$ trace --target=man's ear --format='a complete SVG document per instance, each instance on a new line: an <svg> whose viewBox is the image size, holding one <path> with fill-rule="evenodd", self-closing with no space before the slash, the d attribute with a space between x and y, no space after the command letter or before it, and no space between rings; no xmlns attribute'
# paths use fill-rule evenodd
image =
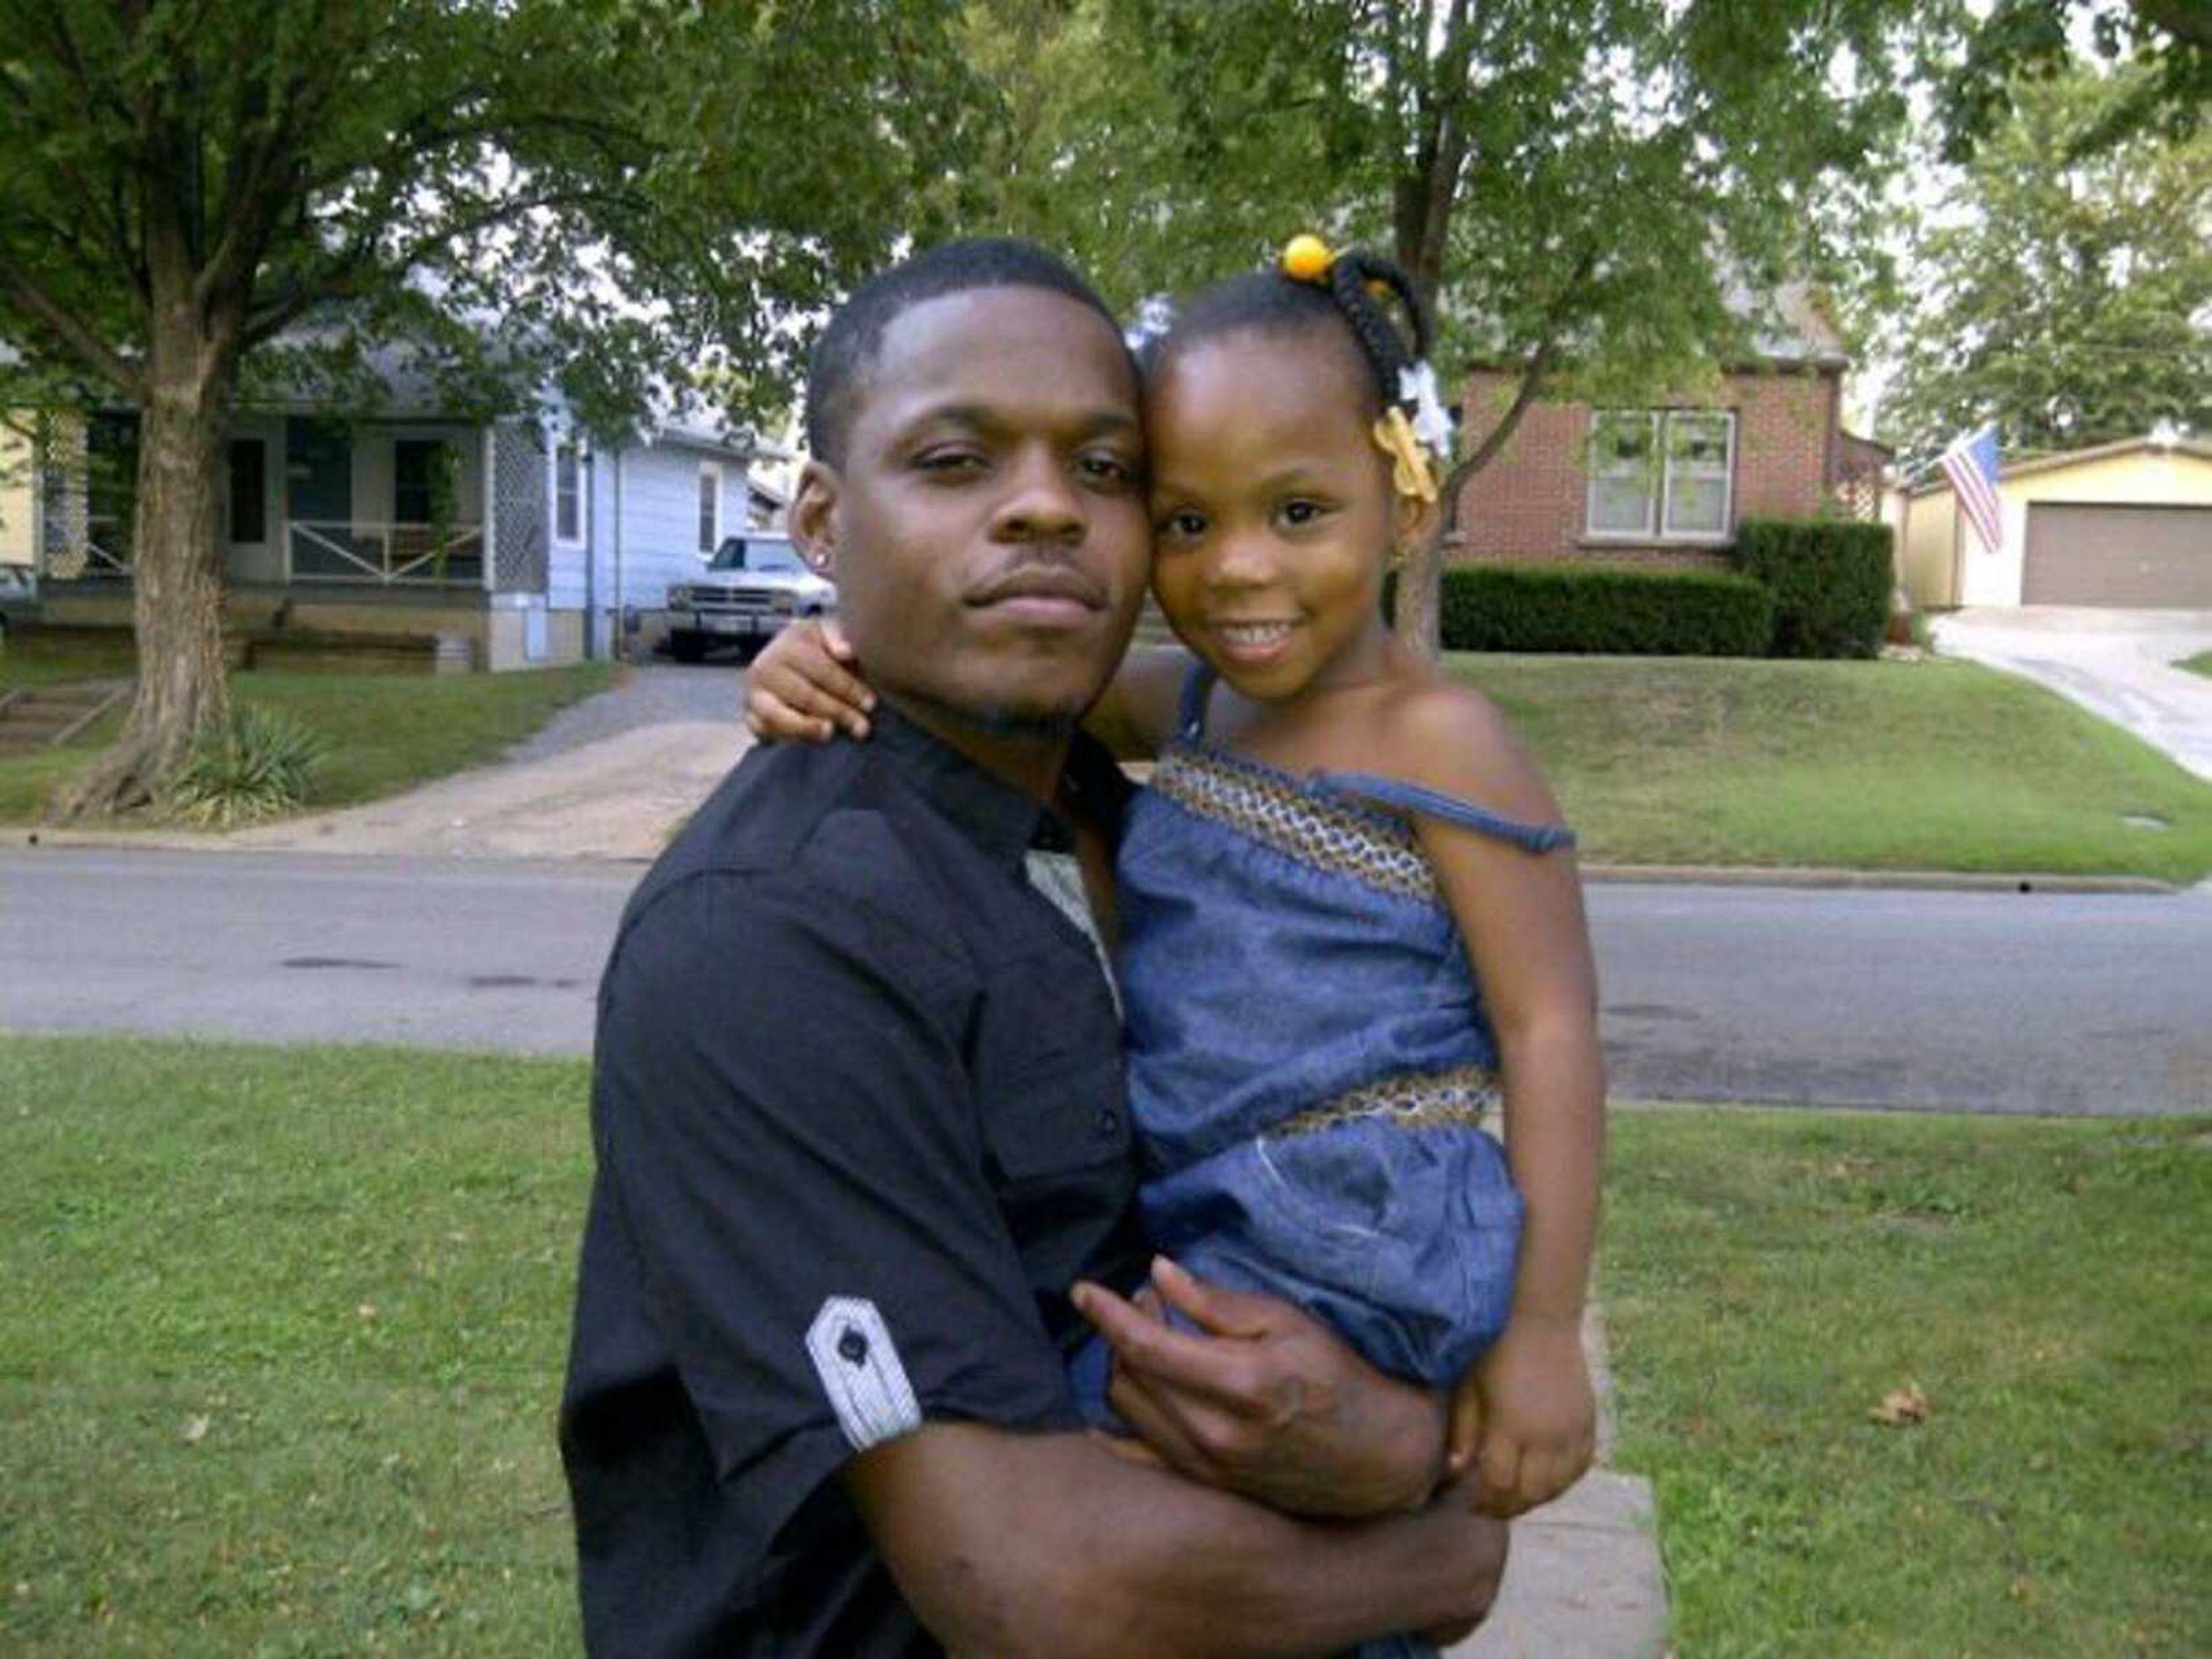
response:
<svg viewBox="0 0 2212 1659"><path fill-rule="evenodd" d="M810 566L818 572L834 578L839 550L842 481L834 468L811 458L802 465L788 516L788 526L793 540Z"/></svg>

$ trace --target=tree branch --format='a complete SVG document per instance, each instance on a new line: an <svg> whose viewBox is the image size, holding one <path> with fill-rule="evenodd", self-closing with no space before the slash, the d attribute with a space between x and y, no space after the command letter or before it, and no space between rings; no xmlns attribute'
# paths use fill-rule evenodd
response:
<svg viewBox="0 0 2212 1659"><path fill-rule="evenodd" d="M1546 313L1537 344L1526 359L1514 398L1501 418L1474 451L1452 471L1443 487L1446 531L1457 529L1462 496L1467 483L1491 462L1513 435L1529 407L1538 398L1555 364L1571 311L1596 267L1597 253L1589 249L1579 258L1568 279Z"/></svg>
<svg viewBox="0 0 2212 1659"><path fill-rule="evenodd" d="M135 399L143 393L143 373L106 344L40 289L22 270L0 252L0 285L22 311L42 324L73 351L93 371Z"/></svg>

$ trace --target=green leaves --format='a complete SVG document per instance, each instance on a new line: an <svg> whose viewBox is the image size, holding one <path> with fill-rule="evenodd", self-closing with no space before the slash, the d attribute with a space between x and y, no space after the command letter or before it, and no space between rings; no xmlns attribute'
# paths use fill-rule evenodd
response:
<svg viewBox="0 0 2212 1659"><path fill-rule="evenodd" d="M104 0L0 0L0 334L41 370L94 376L128 392L150 349L155 313L189 305L211 348L248 356L312 319L341 356L398 338L421 341L473 406L487 374L518 399L550 375L568 380L586 418L604 427L636 414L653 388L701 359L726 361L753 418L787 399L797 362L793 319L820 308L930 219L933 182L958 160L977 106L950 0L810 0L807 4L665 0L218 0L119 9Z"/></svg>
<svg viewBox="0 0 2212 1659"><path fill-rule="evenodd" d="M2141 94L2148 70L2102 73L2086 66L2056 78L2021 82L2012 89L2013 112L1980 148L1915 247L1923 299L1897 323L1901 369L1883 422L1913 459L1927 459L1959 433L1997 419L2008 453L2069 449L2147 433L2164 421L2203 429L2212 423L2212 332L2203 321L2212 304L2212 130L2176 142L2143 132L2103 148L2083 143Z"/></svg>

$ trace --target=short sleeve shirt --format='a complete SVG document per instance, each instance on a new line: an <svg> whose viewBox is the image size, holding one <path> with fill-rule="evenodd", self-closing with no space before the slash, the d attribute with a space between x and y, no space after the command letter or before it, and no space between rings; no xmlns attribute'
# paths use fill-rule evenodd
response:
<svg viewBox="0 0 2212 1659"><path fill-rule="evenodd" d="M1091 939L1024 876L1034 848L1068 845L1064 823L887 708L868 743L756 750L732 773L647 875L627 909L601 986L592 1106L597 1171L586 1224L560 1437L575 1513L586 1641L594 1656L908 1655L938 1651L905 1607L834 1475L849 1456L930 1420L968 1420L1023 1432L1077 1430L1063 1365L1085 1330L1065 1295L1079 1276L1127 1284L1139 1258L1129 1206L1134 1180L1115 1006ZM1110 833L1127 789L1104 751L1079 738L1064 793Z"/></svg>

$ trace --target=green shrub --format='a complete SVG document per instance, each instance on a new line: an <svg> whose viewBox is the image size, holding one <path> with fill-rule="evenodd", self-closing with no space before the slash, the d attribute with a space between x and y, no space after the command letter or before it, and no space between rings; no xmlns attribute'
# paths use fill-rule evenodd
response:
<svg viewBox="0 0 2212 1659"><path fill-rule="evenodd" d="M1763 586L1746 578L1717 571L1659 571L1601 567L1486 566L1449 568L1443 574L1440 630L1444 648L1470 651L1678 656L1759 656L1765 653L1771 626L1772 600Z"/></svg>
<svg viewBox="0 0 2212 1659"><path fill-rule="evenodd" d="M1885 525L1824 520L1747 520L1739 526L1733 555L1738 568L1771 591L1775 605L1771 655L1787 658L1869 658L1877 654L1885 635L1894 581L1892 531Z"/></svg>
<svg viewBox="0 0 2212 1659"><path fill-rule="evenodd" d="M210 827L226 828L295 811L307 801L315 774L328 751L323 738L290 714L248 704L234 705L227 721L205 733L171 788L169 806L177 816Z"/></svg>

